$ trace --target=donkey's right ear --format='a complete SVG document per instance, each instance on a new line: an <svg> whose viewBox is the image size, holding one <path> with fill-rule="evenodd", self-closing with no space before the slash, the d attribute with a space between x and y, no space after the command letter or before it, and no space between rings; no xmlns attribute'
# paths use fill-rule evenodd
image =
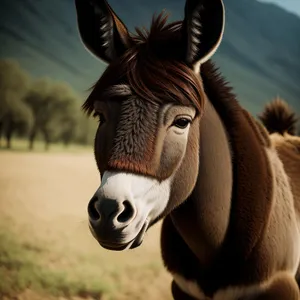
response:
<svg viewBox="0 0 300 300"><path fill-rule="evenodd" d="M82 41L89 51L105 62L110 63L125 52L131 45L131 39L128 31L126 27L114 12L107 2L106 0L75 0L78 27L81 38Z"/></svg>

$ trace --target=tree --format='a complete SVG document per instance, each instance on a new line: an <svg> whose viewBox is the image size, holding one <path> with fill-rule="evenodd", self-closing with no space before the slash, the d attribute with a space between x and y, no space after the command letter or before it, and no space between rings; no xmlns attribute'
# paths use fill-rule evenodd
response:
<svg viewBox="0 0 300 300"><path fill-rule="evenodd" d="M25 102L31 107L33 113L34 119L33 125L29 137L29 148L33 149L35 139L38 132L42 133L45 143L45 150L49 148L50 143L54 141L63 140L66 145L75 137L78 117L78 110L76 104L77 100L77 96L67 84L58 82L54 82L46 78L35 81L25 98Z"/></svg>
<svg viewBox="0 0 300 300"><path fill-rule="evenodd" d="M75 141L80 144L87 145L91 145L94 141L95 135L97 128L98 124L96 120L91 118L89 118L82 112L80 112L78 123L79 123L76 137Z"/></svg>
<svg viewBox="0 0 300 300"><path fill-rule="evenodd" d="M28 89L30 82L30 77L20 66L16 61L9 59L0 60L0 140L1 138L1 134L4 134L7 141L7 148L11 148L11 139L14 132L25 133L30 127L32 123L32 114L30 110L22 100Z"/></svg>
<svg viewBox="0 0 300 300"><path fill-rule="evenodd" d="M28 105L31 109L33 116L33 124L29 133L29 149L32 150L34 146L34 142L37 134L40 129L45 126L45 124L49 118L49 106L46 100L50 92L52 83L48 78L43 78L37 80L33 82L31 87L25 97L24 100Z"/></svg>
<svg viewBox="0 0 300 300"><path fill-rule="evenodd" d="M75 95L68 95L70 96L62 99L62 103L63 107L61 112L59 121L60 127L59 139L63 142L65 146L69 145L71 141L74 141L77 135L77 133L79 122L79 104L78 106L79 101L77 100Z"/></svg>
<svg viewBox="0 0 300 300"><path fill-rule="evenodd" d="M11 107L7 113L3 116L2 121L2 131L5 137L7 142L6 147L10 149L11 147L11 140L14 133L16 133L21 136L25 136L28 132L32 126L33 116L31 111L29 107L22 101L18 100Z"/></svg>
<svg viewBox="0 0 300 300"><path fill-rule="evenodd" d="M47 101L52 101L56 103L56 110L53 115L51 124L49 124L48 131L51 130L53 139L62 140L66 146L74 139L76 135L79 115L79 102L78 97L71 88L71 87L64 83L56 83L53 88L50 96Z"/></svg>

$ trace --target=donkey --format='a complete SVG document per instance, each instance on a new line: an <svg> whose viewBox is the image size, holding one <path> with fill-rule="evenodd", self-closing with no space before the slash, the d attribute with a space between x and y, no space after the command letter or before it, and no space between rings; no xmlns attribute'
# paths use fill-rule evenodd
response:
<svg viewBox="0 0 300 300"><path fill-rule="evenodd" d="M219 47L224 32L225 16L224 3L220 0L186 0L184 20L167 24L167 16L162 14L153 17L151 29L136 28L136 33L129 33L126 27L105 0L75 0L79 33L86 49L109 65L94 86L83 107L87 114L92 115L100 121L96 134L94 148L97 166L101 175L101 184L88 204L89 226L94 237L104 249L119 251L140 246L146 231L159 220L163 220L161 235L161 250L163 262L173 278L171 288L174 300L190 299L299 299L299 290L296 280L300 256L300 241L298 215L294 209L293 196L287 175L265 129L238 102L233 92L210 59Z"/></svg>
<svg viewBox="0 0 300 300"><path fill-rule="evenodd" d="M294 205L298 216L300 213L300 138L297 134L297 124L299 119L293 109L289 106L287 102L278 97L265 106L263 112L258 116L270 134L270 138L284 166L286 172L290 180L290 182L295 201Z"/></svg>

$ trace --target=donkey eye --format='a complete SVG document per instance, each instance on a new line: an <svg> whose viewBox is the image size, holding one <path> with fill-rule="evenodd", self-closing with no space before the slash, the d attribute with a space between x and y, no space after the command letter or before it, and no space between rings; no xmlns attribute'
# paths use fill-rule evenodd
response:
<svg viewBox="0 0 300 300"><path fill-rule="evenodd" d="M98 119L98 121L100 124L101 126L105 121L105 119L104 114L98 112L94 112L93 117Z"/></svg>
<svg viewBox="0 0 300 300"><path fill-rule="evenodd" d="M175 126L181 129L185 129L191 122L191 120L187 118L180 118L176 119L173 123L172 126Z"/></svg>

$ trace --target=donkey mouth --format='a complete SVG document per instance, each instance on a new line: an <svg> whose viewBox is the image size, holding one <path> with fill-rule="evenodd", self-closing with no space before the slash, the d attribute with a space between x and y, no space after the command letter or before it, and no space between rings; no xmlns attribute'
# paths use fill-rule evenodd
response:
<svg viewBox="0 0 300 300"><path fill-rule="evenodd" d="M139 247L142 243L144 239L145 234L148 228L149 222L147 219L146 221L139 232L138 233L135 238L130 241L125 243L105 242L97 239L99 244L104 248L108 250L119 251L127 250L129 249L133 249Z"/></svg>

